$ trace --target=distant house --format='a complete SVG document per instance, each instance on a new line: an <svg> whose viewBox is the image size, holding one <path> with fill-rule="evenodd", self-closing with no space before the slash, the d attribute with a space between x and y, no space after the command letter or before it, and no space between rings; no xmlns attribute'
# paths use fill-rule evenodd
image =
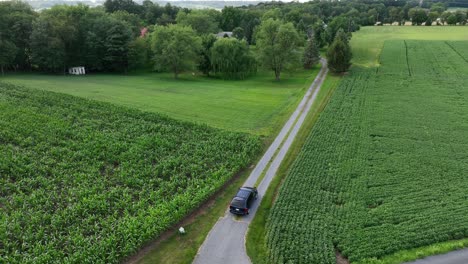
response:
<svg viewBox="0 0 468 264"><path fill-rule="evenodd" d="M141 28L140 31L140 37L145 37L147 35L148 31L149 30L145 27L143 28Z"/></svg>
<svg viewBox="0 0 468 264"><path fill-rule="evenodd" d="M219 38L226 38L224 37L231 38L233 36L233 32L220 32L216 34L216 37Z"/></svg>

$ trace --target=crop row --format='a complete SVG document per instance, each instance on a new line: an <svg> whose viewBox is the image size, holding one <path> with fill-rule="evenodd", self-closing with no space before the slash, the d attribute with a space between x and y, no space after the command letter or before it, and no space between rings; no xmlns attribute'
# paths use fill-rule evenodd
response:
<svg viewBox="0 0 468 264"><path fill-rule="evenodd" d="M238 171L249 164L260 147L259 137L213 129L206 126L176 121L160 115L128 109L54 93L27 89L0 83L0 239L0 263L116 263L134 252L148 240L153 239L204 201Z"/></svg>
<svg viewBox="0 0 468 264"><path fill-rule="evenodd" d="M391 41L386 43L381 57L382 69L353 70L341 83L313 129L281 188L277 199L267 221L267 241L271 263L335 263L337 252L353 263L368 262L399 251L443 241L468 237L468 203L466 192L468 185L468 158L466 151L468 144L468 90L465 83L468 76L468 64L460 54L468 54L468 45L463 46L458 44L453 48L445 42ZM408 66L411 70L411 75L407 73ZM399 56L390 56L391 52Z"/></svg>

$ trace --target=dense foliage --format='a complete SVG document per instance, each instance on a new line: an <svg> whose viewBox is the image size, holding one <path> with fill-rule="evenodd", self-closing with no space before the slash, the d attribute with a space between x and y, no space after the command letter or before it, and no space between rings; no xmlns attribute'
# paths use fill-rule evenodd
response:
<svg viewBox="0 0 468 264"><path fill-rule="evenodd" d="M184 12L179 12L176 19L177 24L179 24L192 27L192 29L199 34L205 34L218 33L219 29L218 21L216 20L219 12L212 10L194 10L188 13Z"/></svg>
<svg viewBox="0 0 468 264"><path fill-rule="evenodd" d="M303 58L303 65L305 69L310 69L318 63L320 59L319 48L316 40L312 31L311 34L307 34L309 35L307 42L305 46Z"/></svg>
<svg viewBox="0 0 468 264"><path fill-rule="evenodd" d="M263 22L259 27L256 35L257 45L259 52L259 60L262 65L269 69L274 71L276 80L279 80L282 72L286 69L293 67L299 64L299 54L298 48L301 43L301 40L292 23L283 23L282 21L271 18Z"/></svg>
<svg viewBox="0 0 468 264"><path fill-rule="evenodd" d="M0 263L117 263L186 215L222 186L231 177L250 162L260 146L258 137L237 133L226 132L200 125L176 121L160 115L128 109L54 93L22 88L0 83L0 170Z"/></svg>
<svg viewBox="0 0 468 264"><path fill-rule="evenodd" d="M191 10L170 5L161 6L148 0L139 4L131 0L106 0L103 7L89 7L84 5L70 6L59 5L39 12L34 12L28 4L16 1L8 1L0 2L0 44L5 56L0 57L0 67L9 70L36 70L50 72L62 72L69 67L78 66L85 66L88 71L96 72L105 71L123 72L140 68L144 64L147 69L153 69L154 63L148 56L136 56L138 47L143 54L152 53L148 46L133 42L138 38L151 39L145 36L152 34L154 28L174 24L178 24L191 27L199 37L221 31L232 31L234 37L240 40L245 39L249 45L255 45L258 39L254 33L262 30L260 25L270 19L292 26L298 33L302 45L308 37L307 32L314 31L315 44L320 48L331 44L338 30L342 29L348 34L357 30L362 26L380 23L402 23L409 21L416 25L433 23L454 25L467 23L467 11L447 11L447 6L453 6L454 2L446 1L425 1L409 0L389 1L385 0L369 1L352 0L348 1L312 1L304 3L295 2L285 3L275 1L240 7L226 7L221 10ZM206 54L210 54L211 50L199 51L203 58L198 60L203 73L210 74ZM261 59L258 64L264 65ZM145 63L140 60L146 58Z"/></svg>
<svg viewBox="0 0 468 264"><path fill-rule="evenodd" d="M179 25L171 25L167 26L157 26L151 40L151 45L154 56L153 60L154 60L155 69L161 71L167 70L174 73L176 79L180 73L187 70L194 70L196 67L198 59L199 59L198 54L202 47L201 44L201 38L197 36L191 27Z"/></svg>
<svg viewBox="0 0 468 264"><path fill-rule="evenodd" d="M211 60L213 67L213 71L220 74L223 78L232 79L244 79L256 71L256 64L255 59L251 53L247 44L246 41L240 41L234 38L224 38L216 41L211 49Z"/></svg>
<svg viewBox="0 0 468 264"><path fill-rule="evenodd" d="M353 263L373 263L383 256L405 249L428 245L438 242L468 237L468 223L466 191L468 187L468 165L466 152L468 128L465 121L468 117L466 79L468 75L468 42L416 41L398 41L386 41L378 69L353 70L342 82L311 132L302 150L280 190L267 224L270 259L273 263L336 263L336 250Z"/></svg>

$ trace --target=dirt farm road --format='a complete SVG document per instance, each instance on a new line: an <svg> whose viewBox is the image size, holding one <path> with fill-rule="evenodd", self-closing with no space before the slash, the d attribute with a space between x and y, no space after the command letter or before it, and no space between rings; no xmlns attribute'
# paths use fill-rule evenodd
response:
<svg viewBox="0 0 468 264"><path fill-rule="evenodd" d="M250 259L246 253L245 242L245 238L250 222L254 217L261 200L295 138L315 100L328 71L326 59L321 60L322 67L319 73L307 91L304 97L294 112L288 120L280 132L251 173L243 186L253 186L266 170L264 177L257 187L258 191L258 198L254 203L249 215L237 218L230 214L227 209L225 213L212 228L198 252L193 263L198 264L227 264L234 263L238 264L251 263Z"/></svg>

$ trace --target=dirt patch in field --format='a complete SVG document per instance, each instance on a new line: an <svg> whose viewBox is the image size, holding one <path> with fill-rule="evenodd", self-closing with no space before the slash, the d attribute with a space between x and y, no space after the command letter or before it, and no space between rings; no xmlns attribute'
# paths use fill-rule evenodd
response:
<svg viewBox="0 0 468 264"><path fill-rule="evenodd" d="M337 249L335 249L336 260L336 264L350 264L349 260L341 254L341 252Z"/></svg>

